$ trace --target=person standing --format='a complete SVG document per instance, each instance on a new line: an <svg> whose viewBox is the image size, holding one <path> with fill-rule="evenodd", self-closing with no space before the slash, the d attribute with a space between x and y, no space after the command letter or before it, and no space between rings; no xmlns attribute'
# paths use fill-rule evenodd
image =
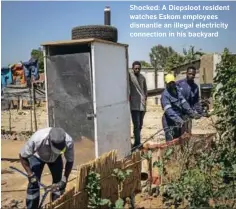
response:
<svg viewBox="0 0 236 209"><path fill-rule="evenodd" d="M52 192L52 201L56 200L64 191L66 187L68 179L72 169L74 160L74 144L72 138L61 128L44 128L36 131L26 143L22 149L19 155L21 163L25 170L28 176L28 184L26 201L26 205L27 209L37 209L39 205L40 195L40 190L38 182L40 181L44 166L47 164L52 175L52 180L57 190ZM63 167L62 154L64 154L66 160L64 176L63 173Z"/></svg>
<svg viewBox="0 0 236 209"><path fill-rule="evenodd" d="M193 66L191 66L187 68L186 74L186 78L180 80L176 82L178 88L180 89L181 93L188 103L189 105L195 113L199 114L201 117L205 117L209 116L207 114L203 112L201 105L199 101L199 88L197 84L194 81L196 74L196 68ZM191 134L192 130L192 120L188 120L184 125L183 128L184 130L182 131L185 131Z"/></svg>
<svg viewBox="0 0 236 209"><path fill-rule="evenodd" d="M199 115L197 114L192 110L187 102L179 90L176 86L175 78L173 74L167 74L165 78L166 86L165 90L162 93L161 98L161 102L162 108L164 112L162 119L162 124L165 134L166 141L170 141L176 138L178 138L183 134L182 131L182 127L184 124L184 120L183 115L187 115L192 118L198 119Z"/></svg>
<svg viewBox="0 0 236 209"><path fill-rule="evenodd" d="M141 132L143 124L143 122L146 110L147 92L146 78L140 73L141 69L141 64L139 61L135 61L132 65L132 69L129 73L130 87L130 104L131 114L133 125L134 143L133 148L140 146L141 142Z"/></svg>

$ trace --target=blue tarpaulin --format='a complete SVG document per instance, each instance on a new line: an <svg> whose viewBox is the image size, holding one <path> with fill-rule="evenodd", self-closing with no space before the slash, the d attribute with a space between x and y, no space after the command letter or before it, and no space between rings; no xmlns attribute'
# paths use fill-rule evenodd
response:
<svg viewBox="0 0 236 209"><path fill-rule="evenodd" d="M1 68L1 84L2 88L7 86L7 85L12 83L13 79L12 81L12 73L10 68L8 67L5 67Z"/></svg>
<svg viewBox="0 0 236 209"><path fill-rule="evenodd" d="M33 76L34 80L39 80L40 77L39 73L39 69L38 60L33 58L32 58L27 62L23 62L24 68L26 79L28 84L30 84L31 80L31 76Z"/></svg>
<svg viewBox="0 0 236 209"><path fill-rule="evenodd" d="M31 76L31 74L34 78L34 80L38 80L39 78L39 71L38 60L36 59L31 58L28 62L23 62L24 68L25 66L25 76L28 78L32 77Z"/></svg>
<svg viewBox="0 0 236 209"><path fill-rule="evenodd" d="M24 73L28 84L31 83L31 78L33 77L34 81L39 80L40 77L39 72L39 68L38 61L37 59L31 58L28 62L24 62L22 63L24 67ZM5 67L1 68L1 87L3 88L7 86L8 84L12 84L13 81L11 68L9 67Z"/></svg>

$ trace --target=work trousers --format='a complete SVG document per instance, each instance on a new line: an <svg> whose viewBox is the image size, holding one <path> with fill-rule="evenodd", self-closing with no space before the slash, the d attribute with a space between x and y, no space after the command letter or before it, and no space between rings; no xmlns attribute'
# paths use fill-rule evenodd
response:
<svg viewBox="0 0 236 209"><path fill-rule="evenodd" d="M162 120L162 124L165 134L165 138L167 142L180 137L182 134L182 128L177 126L177 124L175 122L164 115L163 114Z"/></svg>
<svg viewBox="0 0 236 209"><path fill-rule="evenodd" d="M181 135L181 128L175 127L173 127L169 126L171 127L166 127L164 133L165 131L165 137L167 142L180 137Z"/></svg>
<svg viewBox="0 0 236 209"><path fill-rule="evenodd" d="M35 174L39 182L41 180L41 176L43 171L44 165L47 164L52 175L52 179L53 183L57 183L61 181L63 168L63 163L62 158L60 155L55 162L51 163L46 163L39 159L35 156L33 156L29 158L30 166L32 170ZM29 183L28 186L27 190L27 194L26 203L27 209L37 209L39 205L40 197L40 188L38 183L33 183L35 184ZM62 191L52 192L52 201L56 200L61 195Z"/></svg>
<svg viewBox="0 0 236 209"><path fill-rule="evenodd" d="M192 130L192 121L190 118L188 121L184 122L183 126L181 128L177 127L176 126L175 128L176 124L171 124L171 126L166 125L164 128L165 128L165 135L166 141L170 141L176 138L178 138L184 134L185 132L191 134Z"/></svg>
<svg viewBox="0 0 236 209"><path fill-rule="evenodd" d="M134 142L133 148L134 147L136 147L140 145L141 143L141 132L143 124L144 114L145 116L145 111L140 111L132 110L131 113L133 125Z"/></svg>

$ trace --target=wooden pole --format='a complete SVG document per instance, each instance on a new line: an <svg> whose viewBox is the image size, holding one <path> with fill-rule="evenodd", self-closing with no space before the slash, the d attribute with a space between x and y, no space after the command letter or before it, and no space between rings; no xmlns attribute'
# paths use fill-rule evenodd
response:
<svg viewBox="0 0 236 209"><path fill-rule="evenodd" d="M31 123L33 123L32 119L33 121L32 116L32 82L30 81L29 93L30 95L30 121L31 133L33 133L33 124Z"/></svg>
<svg viewBox="0 0 236 209"><path fill-rule="evenodd" d="M12 101L8 102L9 114L9 130L11 134L11 102Z"/></svg>
<svg viewBox="0 0 236 209"><path fill-rule="evenodd" d="M33 107L34 119L35 127L35 131L37 131L37 122L36 109L35 104L36 100L36 96L35 91L34 84L32 84L33 99Z"/></svg>
<svg viewBox="0 0 236 209"><path fill-rule="evenodd" d="M20 105L20 97L18 95L17 100L17 113L19 111Z"/></svg>
<svg viewBox="0 0 236 209"><path fill-rule="evenodd" d="M150 177L148 178L150 178L149 185L149 191L148 192L151 197L152 193L152 189L153 179L153 175L152 171L153 173L152 166L152 158L150 158L148 164L148 168L150 173Z"/></svg>

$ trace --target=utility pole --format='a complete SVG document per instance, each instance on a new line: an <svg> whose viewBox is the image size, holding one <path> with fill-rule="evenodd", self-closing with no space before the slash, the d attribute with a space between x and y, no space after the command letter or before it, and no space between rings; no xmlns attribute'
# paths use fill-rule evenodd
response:
<svg viewBox="0 0 236 209"><path fill-rule="evenodd" d="M157 59L154 55L154 69L155 83L155 89L159 88L158 87L157 82L158 82L157 78L158 74L157 71L158 73L157 63ZM158 98L156 95L155 99L155 103L158 104Z"/></svg>
<svg viewBox="0 0 236 209"><path fill-rule="evenodd" d="M155 89L157 89L157 69L158 71L157 66L157 60L155 56L154 58L154 69L155 83Z"/></svg>

